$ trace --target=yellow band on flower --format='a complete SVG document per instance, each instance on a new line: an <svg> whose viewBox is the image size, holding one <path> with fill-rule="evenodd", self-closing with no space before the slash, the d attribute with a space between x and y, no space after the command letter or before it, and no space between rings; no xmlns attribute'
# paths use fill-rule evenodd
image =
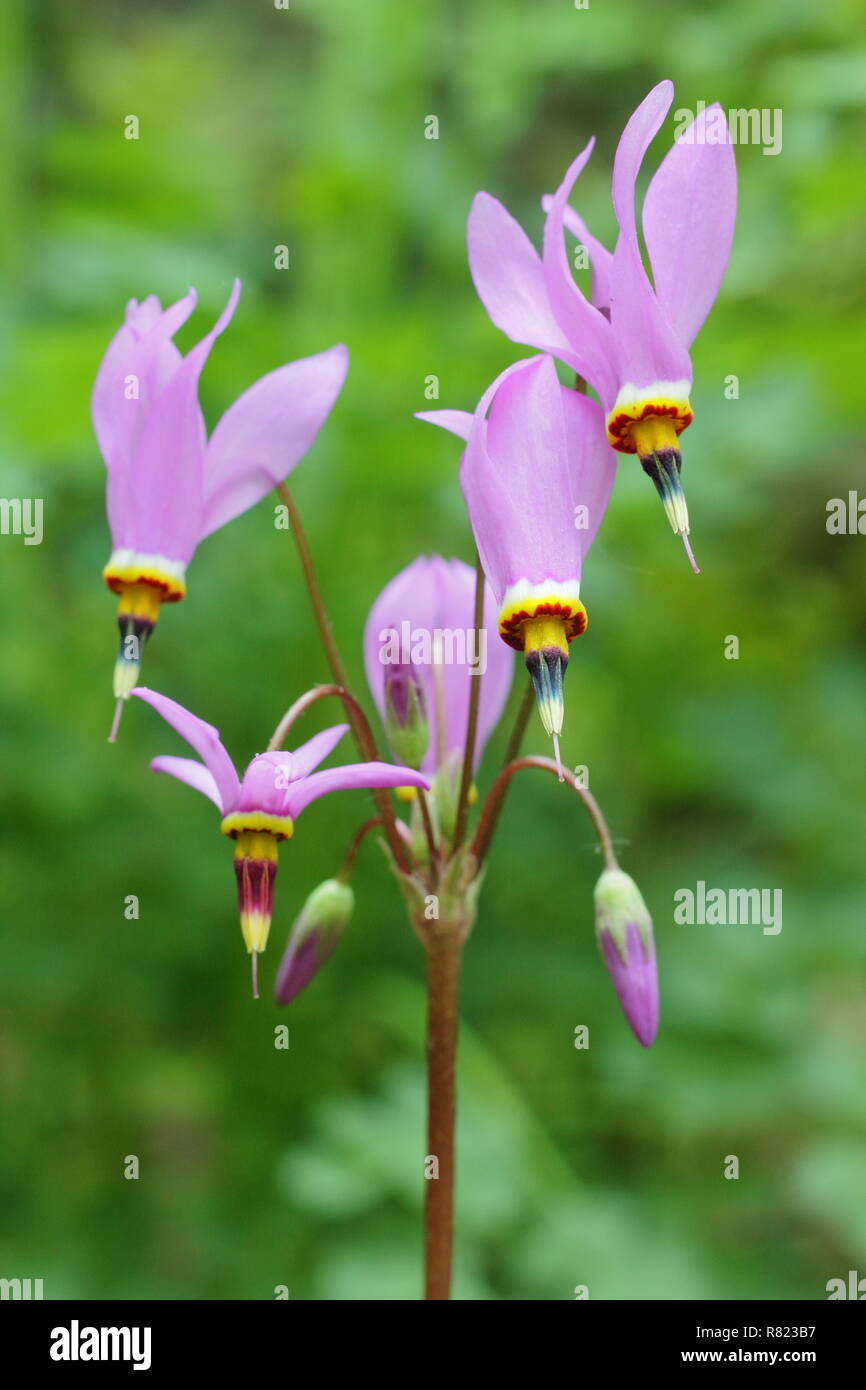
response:
<svg viewBox="0 0 866 1390"><path fill-rule="evenodd" d="M150 588L159 602L176 602L182 600L186 593L184 566L158 556L140 555L131 551L114 551L102 573L104 581L111 590L123 598L129 589Z"/></svg>
<svg viewBox="0 0 866 1390"><path fill-rule="evenodd" d="M660 396L633 402L617 402L607 419L607 439L613 448L623 453L640 453L647 447L640 438L641 433L658 427L666 443L649 447L666 447L672 435L674 439L693 421L693 412L687 399Z"/></svg>
<svg viewBox="0 0 866 1390"><path fill-rule="evenodd" d="M560 646L563 635L566 645L585 631L588 619L586 609L575 594L545 590L539 592L516 594L512 599L507 592L498 620L499 633L503 640L514 649L521 652L525 650L527 637L530 632L534 650L546 644L535 640L543 626L546 633L549 625L549 646ZM542 620L551 620L548 625Z"/></svg>
<svg viewBox="0 0 866 1390"><path fill-rule="evenodd" d="M291 817L256 811L236 811L226 816L221 823L220 830L224 835L232 837L244 837L244 843L238 842L236 854L256 858L277 858L275 840L291 838L293 831L293 822Z"/></svg>

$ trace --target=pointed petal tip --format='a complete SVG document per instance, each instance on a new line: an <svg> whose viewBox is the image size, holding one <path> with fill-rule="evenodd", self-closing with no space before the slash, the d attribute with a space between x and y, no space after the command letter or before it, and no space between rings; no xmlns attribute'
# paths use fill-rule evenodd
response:
<svg viewBox="0 0 866 1390"><path fill-rule="evenodd" d="M187 292L174 304L168 307L175 308L181 305L189 304L189 314L191 314L197 306L198 298L198 293L195 287L189 286ZM158 305L160 302L156 296L152 296L156 301Z"/></svg>
<svg viewBox="0 0 866 1390"><path fill-rule="evenodd" d="M485 190L479 190L474 196L470 208L470 217L475 209L483 206L489 203L499 203L495 197Z"/></svg>

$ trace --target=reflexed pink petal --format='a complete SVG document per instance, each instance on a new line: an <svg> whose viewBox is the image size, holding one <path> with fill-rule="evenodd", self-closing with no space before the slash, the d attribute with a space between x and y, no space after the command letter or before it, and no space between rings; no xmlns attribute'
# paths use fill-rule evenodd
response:
<svg viewBox="0 0 866 1390"><path fill-rule="evenodd" d="M193 311L196 301L195 290L162 312L157 296L150 295L141 306L134 301L127 307L126 320L109 345L97 373L91 403L94 428L103 457L109 469L129 466L134 446L153 401L181 362L181 356L171 339Z"/></svg>
<svg viewBox="0 0 866 1390"><path fill-rule="evenodd" d="M375 761L348 765L316 772L291 787L287 796L283 812L294 819L313 801L334 791L369 788L404 786L417 786L429 790L429 783L423 775L411 769Z"/></svg>
<svg viewBox="0 0 866 1390"><path fill-rule="evenodd" d="M227 410L215 428L206 450L204 509L200 536L204 537L248 509L278 483L283 481L310 449L342 389L348 367L348 351L340 344L316 355L286 364L257 381Z"/></svg>
<svg viewBox="0 0 866 1390"><path fill-rule="evenodd" d="M562 183L551 201L545 224L543 262L545 283L552 311L563 333L567 334L571 349L569 357L555 354L575 367L606 401L615 395L615 374L612 366L610 325L604 316L587 301L575 281L567 255L564 238L565 209L574 184L590 156L594 143L592 139L569 168Z"/></svg>
<svg viewBox="0 0 866 1390"><path fill-rule="evenodd" d="M512 514L507 493L485 449L486 419L477 424L462 456L460 466L460 483L484 573L499 604L513 577L511 524Z"/></svg>
<svg viewBox="0 0 866 1390"><path fill-rule="evenodd" d="M613 260L611 299L611 325L617 369L617 389L628 383L640 391L659 382L691 381L691 366L685 345L681 342L655 296L642 261L635 216L635 184L645 152L664 120L673 97L673 84L664 80L650 92L627 123L616 152L613 177L613 201L620 229ZM608 410L614 402L607 396L603 396L605 406Z"/></svg>
<svg viewBox="0 0 866 1390"><path fill-rule="evenodd" d="M566 205L563 212L565 227L587 251L592 275L592 289L591 302L597 309L610 308L610 279L612 267L613 255L589 230L581 217L570 205ZM542 199L542 207L545 213L549 212L553 203L553 195L545 195Z"/></svg>
<svg viewBox="0 0 866 1390"><path fill-rule="evenodd" d="M507 491L498 482L484 446L486 435L486 413L493 398L504 381L538 359L526 358L512 364L500 373L483 394L475 410L467 437L467 447L461 458L460 480L483 569L498 602L508 582L503 577L508 568L508 526L511 514ZM479 519L479 528L474 524L476 515ZM430 423L439 424L439 419L431 419Z"/></svg>
<svg viewBox="0 0 866 1390"><path fill-rule="evenodd" d="M224 815L236 808L240 789L240 783L232 761L222 744L217 730L173 700L145 687L136 687L131 693L152 706L169 725L181 735L199 755L212 774L219 793L221 806Z"/></svg>
<svg viewBox="0 0 866 1390"><path fill-rule="evenodd" d="M615 156L612 184L613 203L620 229L636 244L635 190L636 180L646 151L663 123L673 99L674 89L672 82L665 80L656 85L630 117L620 139Z"/></svg>
<svg viewBox="0 0 866 1390"><path fill-rule="evenodd" d="M572 389L560 386L561 396L572 476L572 499L575 507L586 507L587 527L577 525L578 520L583 521L583 514L574 514L577 540L584 557L590 548L606 511L616 473L618 456L607 442L604 412L597 402Z"/></svg>
<svg viewBox="0 0 866 1390"><path fill-rule="evenodd" d="M306 777L329 755L348 731L350 726L345 723L325 729L291 752L298 777Z"/></svg>
<svg viewBox="0 0 866 1390"><path fill-rule="evenodd" d="M436 411L415 412L415 418L438 426L454 434L466 441L472 428L474 417L471 412L452 410L436 410Z"/></svg>
<svg viewBox="0 0 866 1390"><path fill-rule="evenodd" d="M135 548L136 503L134 473L138 448L153 405L183 361L171 338L189 316L196 303L195 291L191 289L184 298L162 312L155 296L149 296L143 305L127 309L127 322L110 347L98 374L93 396L93 418L98 440L108 468L107 489L107 510L113 548Z"/></svg>
<svg viewBox="0 0 866 1390"><path fill-rule="evenodd" d="M701 326L717 294L726 267L732 242L737 200L736 171L733 147L721 109L717 103L701 112L675 142L650 182L643 208L643 227L657 298L683 343L689 347ZM727 138L721 143L707 143L708 134L716 139L723 130Z"/></svg>
<svg viewBox="0 0 866 1390"><path fill-rule="evenodd" d="M164 755L153 759L150 764L151 771L166 773L205 795L222 811L222 800L219 790L212 774L203 764L193 759Z"/></svg>
<svg viewBox="0 0 866 1390"><path fill-rule="evenodd" d="M482 464L472 444L468 446L462 477L480 469L479 479L487 496L492 485L498 490L508 511L508 525L503 535L502 503L490 511L475 497L470 513L477 538L483 541L485 552L497 556L494 567L505 588L522 578L536 583L548 579L568 581L580 578L581 552L574 519L573 479L560 386L552 359L543 355L524 364L521 370L504 378L492 398L483 448L489 464Z"/></svg>
<svg viewBox="0 0 866 1390"><path fill-rule="evenodd" d="M611 321L617 369L617 391L628 383L638 391L649 390L657 383L686 382L682 389L687 392L692 379L692 368L687 349L678 337L657 300L650 285L637 248L621 234L614 255L612 286ZM610 410L614 399L604 398L605 409Z"/></svg>
<svg viewBox="0 0 866 1390"><path fill-rule="evenodd" d="M181 563L188 563L200 538L203 501L204 426L197 398L199 377L215 340L231 320L238 298L241 283L235 281L228 303L211 331L191 350L174 373L148 413L127 482L126 502L129 512L123 531L123 545L140 552L161 554Z"/></svg>
<svg viewBox="0 0 866 1390"><path fill-rule="evenodd" d="M504 486L487 452L486 445L487 426L486 415L491 402L505 381L528 368L540 359L528 358L512 364L497 376L481 397L474 413L474 421L460 465L460 482L484 572L491 586L497 603L501 602L504 592L513 580L511 559L512 549L510 534L513 515L509 488Z"/></svg>
<svg viewBox="0 0 866 1390"><path fill-rule="evenodd" d="M470 269L476 289L494 325L514 341L550 351L567 361L571 360L571 344L551 312L540 258L523 230L502 205L487 193L481 192L474 198L468 221L468 249Z"/></svg>

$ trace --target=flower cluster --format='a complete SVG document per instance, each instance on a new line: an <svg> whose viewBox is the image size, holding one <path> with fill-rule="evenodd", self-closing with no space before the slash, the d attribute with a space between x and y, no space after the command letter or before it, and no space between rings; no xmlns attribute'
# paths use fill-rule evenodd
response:
<svg viewBox="0 0 866 1390"><path fill-rule="evenodd" d="M583 564L609 504L618 453L637 453L692 561L678 438L692 420L690 346L716 295L730 248L736 202L732 147L717 108L705 109L662 160L645 197L642 226L653 278L643 265L634 207L637 173L672 101L672 85L662 81L644 100L625 127L613 165L613 204L619 230L613 253L594 238L568 202L593 142L573 162L556 193L541 200L546 217L541 257L500 203L480 192L469 217L469 261L476 288L494 324L510 338L540 351L502 370L471 412L444 409L420 415L462 439L460 481L479 556L478 568L436 556L417 558L388 583L371 608L363 640L367 680L395 761L382 761L362 708L350 691L295 512L292 524L335 684L307 690L286 713L266 748L239 775L216 730L167 696L139 685L142 654L164 605L185 598L187 568L199 543L276 488L290 502L284 479L312 447L342 388L349 359L341 345L277 368L243 392L208 435L197 395L208 354L236 311L239 282L212 329L184 356L173 340L196 306L194 291L164 310L155 296L131 303L98 371L92 402L95 432L108 472L107 503L112 549L103 577L118 599L120 649L115 667L113 740L130 695L150 705L198 756L160 755L150 764L208 797L219 808L221 833L232 840L241 926L257 992L257 962L268 941L280 851L307 805L332 792L369 788L379 812L360 827L338 872L312 891L294 925L275 983L279 1003L295 999L333 952L354 910L349 877L360 844L370 829L381 830L416 933L440 971L443 950L459 952L472 926L490 840L511 775L528 766L555 772L577 792L598 834L605 865L595 892L597 940L628 1021L642 1045L651 1045L658 1027L658 994L651 917L636 886L620 868L598 803L562 768L563 680L572 641L587 629L581 590ZM531 681L506 757L470 836L466 827L481 755L506 706L514 675L514 652L522 653ZM350 721L326 729L288 752L282 745L297 718L325 695L340 698ZM556 759L517 756L533 692ZM566 230L588 250L593 275L589 299L574 282L566 250ZM351 725L363 760L320 770ZM560 382L555 358L578 374L575 386ZM390 792L410 807L408 820L398 819Z"/></svg>

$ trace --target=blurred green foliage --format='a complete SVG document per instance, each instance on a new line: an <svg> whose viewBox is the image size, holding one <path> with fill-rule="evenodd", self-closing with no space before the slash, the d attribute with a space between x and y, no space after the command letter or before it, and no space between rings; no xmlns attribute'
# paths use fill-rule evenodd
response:
<svg viewBox="0 0 866 1390"><path fill-rule="evenodd" d="M200 290L202 309L180 339L189 346L242 275L242 305L204 373L203 400L211 424L246 384L279 363L345 340L353 363L340 403L294 481L340 641L359 686L363 618L380 587L420 551L472 556L451 439L414 421L430 373L440 377L442 405L470 408L495 372L522 353L495 333L474 295L465 261L465 217L474 191L488 188L538 237L540 200L593 131L599 148L581 182L582 212L610 238L609 162L626 116L662 75L676 80L676 104L782 108L783 152L739 148L740 212L730 275L694 351L696 419L683 444L700 579L693 579L641 470L626 458L583 584L592 622L568 673L567 757L584 765L655 916L664 1004L660 1040L645 1054L628 1033L593 942L591 892L598 866L588 825L549 779L526 777L504 814L464 972L457 1296L484 1299L566 1299L584 1282L593 1298L823 1298L826 1280L866 1266L866 1031L864 945L866 539L826 534L826 501L865 487L863 418L866 48L857 0L656 1L480 0L415 7L392 0L118 5L5 5L3 262L2 495L45 498L44 544L2 536L2 937L0 941L0 1276L44 1277L47 1297L270 1298L281 1283L297 1298L416 1298L423 1151L421 958L380 855L369 845L357 866L357 918L332 963L287 1014L250 998L228 853L208 804L147 770L148 758L179 746L146 708L129 710L118 747L106 745L116 627L99 571L108 554L103 472L87 413L93 374L128 297ZM147 680L216 724L239 761L261 748L286 704L325 673L291 545L267 501L201 546L184 603L166 613L146 660ZM269 973L306 892L333 869L368 802L348 795L310 809L281 865ZM784 928L675 926L673 892L696 883L783 889ZM482 766L482 791L506 742L502 727ZM123 1180L124 1155L140 1156L141 1180ZM124 920L124 896L140 895L140 921ZM278 1022L290 1023L289 1051L272 1046ZM740 1157L739 1181L722 1178L727 1154ZM276 245L290 246L290 270L274 270ZM139 116L140 140L122 138L126 115ZM572 1047L579 1023L590 1026L589 1051ZM740 637L740 660L723 659L727 635ZM423 138L427 115L439 116L439 140Z"/></svg>

